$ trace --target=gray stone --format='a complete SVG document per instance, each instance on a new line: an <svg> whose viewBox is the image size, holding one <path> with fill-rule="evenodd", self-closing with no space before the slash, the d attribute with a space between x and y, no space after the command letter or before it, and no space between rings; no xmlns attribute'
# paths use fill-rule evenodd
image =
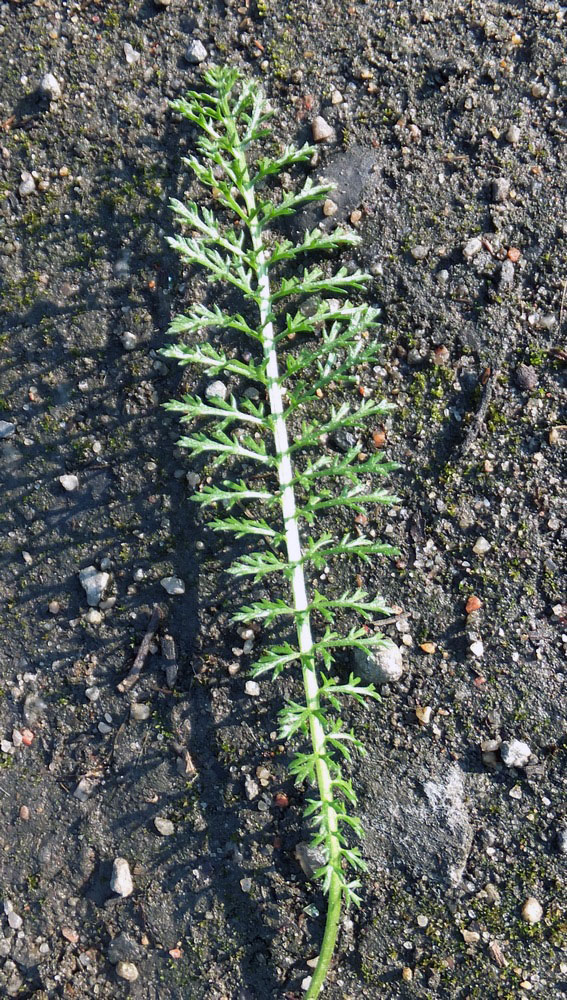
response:
<svg viewBox="0 0 567 1000"><path fill-rule="evenodd" d="M305 842L299 842L295 849L295 856L307 878L312 879L316 871L326 864L326 857L325 853L321 847L313 847L309 844Z"/></svg>
<svg viewBox="0 0 567 1000"><path fill-rule="evenodd" d="M180 595L185 593L185 584L180 578L173 576L161 578L160 582L161 586L165 589L168 594L173 595Z"/></svg>
<svg viewBox="0 0 567 1000"><path fill-rule="evenodd" d="M411 250L411 254L415 261L422 261L427 257L428 253L428 248L423 245L415 245Z"/></svg>
<svg viewBox="0 0 567 1000"><path fill-rule="evenodd" d="M498 284L499 291L502 292L512 288L514 281L515 268L513 262L507 259L501 264L501 266Z"/></svg>
<svg viewBox="0 0 567 1000"><path fill-rule="evenodd" d="M97 570L95 566L90 565L79 572L80 581L86 593L87 599L87 603L92 607L97 607L103 597L104 592L109 583L110 577L108 573Z"/></svg>
<svg viewBox="0 0 567 1000"><path fill-rule="evenodd" d="M192 64L199 64L206 60L208 55L206 48L200 40L196 39L192 39L187 48L185 53L185 57L188 62Z"/></svg>
<svg viewBox="0 0 567 1000"><path fill-rule="evenodd" d="M332 442L337 449L343 453L349 453L347 452L356 446L356 437L349 431L344 428L341 428L332 434Z"/></svg>
<svg viewBox="0 0 567 1000"><path fill-rule="evenodd" d="M508 197L510 189L510 181L506 178L501 177L493 180L491 188L492 201L496 203L504 203Z"/></svg>
<svg viewBox="0 0 567 1000"><path fill-rule="evenodd" d="M35 192L36 188L35 180L30 172L24 170L21 174L21 182L18 189L20 196L25 197L30 195Z"/></svg>
<svg viewBox="0 0 567 1000"><path fill-rule="evenodd" d="M561 854L567 855L567 827L558 830L556 836L557 848Z"/></svg>
<svg viewBox="0 0 567 1000"><path fill-rule="evenodd" d="M61 95L62 91L60 83L57 79L51 72L46 72L42 78L39 86L40 92L51 100L57 100Z"/></svg>
<svg viewBox="0 0 567 1000"><path fill-rule="evenodd" d="M401 649L387 639L388 644L380 648L365 650L354 648L354 665L356 673L367 683L382 684L397 682L403 674L404 667Z"/></svg>
<svg viewBox="0 0 567 1000"><path fill-rule="evenodd" d="M532 755L531 749L527 743L514 739L502 743L500 747L500 754L504 764L508 767L515 767L520 768L525 766Z"/></svg>
<svg viewBox="0 0 567 1000"><path fill-rule="evenodd" d="M205 397L209 400L217 398L224 400L226 400L228 390L225 384L218 379L206 386L205 393Z"/></svg>
<svg viewBox="0 0 567 1000"><path fill-rule="evenodd" d="M107 952L107 957L110 963L115 965L119 962L131 962L139 960L142 956L142 950L138 944L134 941L125 933L121 932L110 942Z"/></svg>
<svg viewBox="0 0 567 1000"><path fill-rule="evenodd" d="M522 390L527 391L531 391L537 387L538 383L538 376L536 371L532 366L521 363L515 370L515 377L518 387Z"/></svg>
<svg viewBox="0 0 567 1000"><path fill-rule="evenodd" d="M154 817L154 826L161 836L172 836L176 830L172 821L163 817Z"/></svg>
<svg viewBox="0 0 567 1000"><path fill-rule="evenodd" d="M360 776L367 786L366 796L361 797L363 826L366 832L364 854L374 872L396 865L403 868L414 877L424 877L448 887L459 885L472 844L473 832L466 807L464 777L459 767L440 760L431 773L410 771L408 766L400 762L388 763L387 768L370 753L362 761Z"/></svg>
<svg viewBox="0 0 567 1000"><path fill-rule="evenodd" d="M472 260L473 257L481 251L482 247L482 243L481 239L477 237L473 237L467 242L463 248L463 255L466 260Z"/></svg>
<svg viewBox="0 0 567 1000"><path fill-rule="evenodd" d="M312 123L312 134L314 141L319 143L331 140L335 134L334 130L322 116L316 116Z"/></svg>
<svg viewBox="0 0 567 1000"><path fill-rule="evenodd" d="M133 891L133 882L128 861L124 858L118 857L114 859L110 883L110 887L114 893L124 898L128 897Z"/></svg>
<svg viewBox="0 0 567 1000"><path fill-rule="evenodd" d="M521 132L519 126L512 124L508 129L505 137L507 142L515 146L520 140L521 136Z"/></svg>
<svg viewBox="0 0 567 1000"><path fill-rule="evenodd" d="M14 435L16 427L14 423L3 420L0 420L0 440L8 438Z"/></svg>

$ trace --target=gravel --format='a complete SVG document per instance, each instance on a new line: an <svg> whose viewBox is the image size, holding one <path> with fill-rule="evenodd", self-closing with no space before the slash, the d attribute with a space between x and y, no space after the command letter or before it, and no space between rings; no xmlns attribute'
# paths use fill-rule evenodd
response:
<svg viewBox="0 0 567 1000"><path fill-rule="evenodd" d="M110 884L112 891L123 898L130 896L134 889L133 880L128 861L122 857L116 857L113 863Z"/></svg>
<svg viewBox="0 0 567 1000"><path fill-rule="evenodd" d="M185 52L185 57L188 62L192 64L199 64L205 61L208 56L207 50L201 41L197 39L192 39Z"/></svg>
<svg viewBox="0 0 567 1000"><path fill-rule="evenodd" d="M385 647L367 651L356 648L354 652L354 666L356 673L360 675L361 679L367 683L382 684L395 683L401 678L404 671L404 663L401 648L392 643Z"/></svg>
<svg viewBox="0 0 567 1000"><path fill-rule="evenodd" d="M532 755L531 749L527 743L514 739L512 740L503 742L500 747L500 752L502 760L507 767L516 767L521 768L525 766Z"/></svg>
<svg viewBox="0 0 567 1000"><path fill-rule="evenodd" d="M85 591L88 605L95 608L102 600L110 579L109 573L97 570L94 565L89 565L79 572L80 583Z"/></svg>

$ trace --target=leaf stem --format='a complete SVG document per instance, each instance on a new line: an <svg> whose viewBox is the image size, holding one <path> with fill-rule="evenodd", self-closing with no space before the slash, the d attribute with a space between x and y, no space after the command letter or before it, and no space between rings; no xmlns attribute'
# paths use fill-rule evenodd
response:
<svg viewBox="0 0 567 1000"><path fill-rule="evenodd" d="M272 422L276 466L280 487L281 504L288 561L294 567L290 578L307 710L309 714L309 729L315 762L315 772L321 801L323 827L326 831L327 864L331 870L326 924L320 955L306 998L312 1000L319 996L335 947L341 911L342 888L337 872L340 862L337 815L334 807L331 777L325 756L325 732L318 715L320 707L320 694L315 661L315 649L311 629L309 603L306 591L303 555L298 525L298 516L293 483L294 478L282 396L274 326L271 317L274 297L270 285L269 266L262 239L262 227L258 214L254 186L250 179L246 159L240 149L238 155L242 181L241 191L247 207L247 224L255 256L257 294L265 362L265 369Z"/></svg>

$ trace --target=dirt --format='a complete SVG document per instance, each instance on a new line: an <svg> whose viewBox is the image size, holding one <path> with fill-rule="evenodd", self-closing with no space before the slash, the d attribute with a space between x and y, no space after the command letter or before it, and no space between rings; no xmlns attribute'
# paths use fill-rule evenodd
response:
<svg viewBox="0 0 567 1000"><path fill-rule="evenodd" d="M261 79L274 109L274 141L303 143L318 113L336 130L312 171L339 182L337 222L360 209L358 262L372 272L367 298L382 310L383 363L363 373L365 387L396 405L384 428L386 454L402 464L391 484L403 501L389 512L369 512L371 528L401 549L399 558L360 568L365 583L405 612L386 632L404 648L405 675L382 691L383 700L348 717L370 750L354 772L369 868L360 909L347 914L325 996L333 1000L372 998L560 998L567 992L565 861L567 847L565 685L565 367L567 219L565 9L555 2L307 3L203 4L34 0L0 5L3 86L0 97L0 260L2 272L0 398L1 462L0 832L1 866L0 990L4 996L256 1000L297 997L321 941L324 901L295 861L304 794L285 777L290 750L276 739L277 711L297 680L264 681L256 699L244 693L248 658L230 618L243 596L224 571L235 553L199 519L189 498L188 461L175 447L176 422L158 406L196 379L159 358L169 320L203 295L202 278L184 272L165 240L175 230L167 202L191 186L181 159L191 147L193 133L170 111L168 101L199 84L201 70L183 57L191 38L201 39L211 61L228 62ZM165 613L137 684L125 694L117 687L131 667L156 603ZM90 617L78 571L103 564L110 574L106 608ZM135 891L122 899L109 888L115 858L129 862ZM500 744L526 741L532 754L522 767L506 767ZM159 641L167 632L175 641L178 673L170 688ZM63 91L54 101L37 90L44 73L53 72ZM521 916L526 898L538 899L544 914L533 924ZM170 575L184 580L185 594L169 596L158 581ZM120 979L118 961L134 963L137 981ZM148 705L148 719L132 719L130 702ZM171 819L174 834L161 836L154 819ZM356 567L340 566L333 571L351 584ZM58 480L77 475L79 488L68 493ZM245 775L258 784L258 795L246 798ZM288 794L289 808L275 805L277 792ZM353 527L333 517L331 530ZM467 615L471 594L482 606Z"/></svg>

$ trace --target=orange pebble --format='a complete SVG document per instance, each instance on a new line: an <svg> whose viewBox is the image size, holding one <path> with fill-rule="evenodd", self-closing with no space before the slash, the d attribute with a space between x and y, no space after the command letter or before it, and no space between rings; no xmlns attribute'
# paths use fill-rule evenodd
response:
<svg viewBox="0 0 567 1000"><path fill-rule="evenodd" d="M469 614L475 611L479 610L482 605L481 600L475 595L471 595L468 599L465 606L465 610L467 614Z"/></svg>

